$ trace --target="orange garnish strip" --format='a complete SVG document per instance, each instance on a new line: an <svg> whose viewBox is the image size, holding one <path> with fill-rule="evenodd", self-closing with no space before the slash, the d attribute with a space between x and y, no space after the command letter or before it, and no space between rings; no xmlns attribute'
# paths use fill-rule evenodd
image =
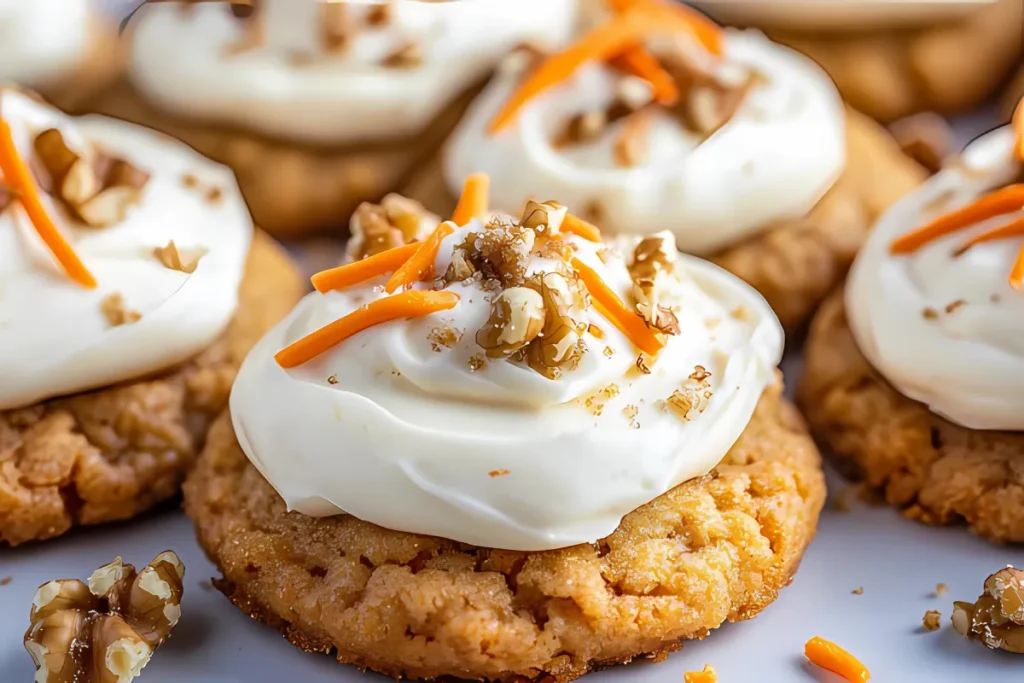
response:
<svg viewBox="0 0 1024 683"><path fill-rule="evenodd" d="M966 241L953 253L958 256L961 255L976 245L1010 237L1020 236L1024 236L1024 218L1020 218L1004 225L978 234Z"/></svg>
<svg viewBox="0 0 1024 683"><path fill-rule="evenodd" d="M298 340L275 354L275 359L282 368L292 368L305 363L352 336L375 325L394 320L420 317L453 308L461 298L453 292L443 291L410 290L392 296L374 301Z"/></svg>
<svg viewBox="0 0 1024 683"><path fill-rule="evenodd" d="M69 278L86 288L92 289L97 286L97 281L59 231L48 214L40 199L37 187L26 164L17 151L9 125L0 118L0 170L3 174L5 183L16 195L35 230L61 266Z"/></svg>
<svg viewBox="0 0 1024 683"><path fill-rule="evenodd" d="M1014 113L1011 126L1016 136L1015 141L1014 152L1017 159L1024 163L1024 98L1022 98Z"/></svg>
<svg viewBox="0 0 1024 683"><path fill-rule="evenodd" d="M684 672L684 683L718 683L718 678L716 673L712 666L707 663L702 671L696 672Z"/></svg>
<svg viewBox="0 0 1024 683"><path fill-rule="evenodd" d="M1024 247L1022 247L1011 269L1009 280L1010 284L1016 289L1024 289Z"/></svg>
<svg viewBox="0 0 1024 683"><path fill-rule="evenodd" d="M567 213L560 227L561 231L573 234L592 242L601 242L601 235L597 227L571 214Z"/></svg>
<svg viewBox="0 0 1024 683"><path fill-rule="evenodd" d="M623 302L595 271L575 257L572 261L573 267L588 290L591 296L596 309L633 342L635 346L648 355L656 355L664 345L641 316L627 308Z"/></svg>
<svg viewBox="0 0 1024 683"><path fill-rule="evenodd" d="M463 226L475 218L481 218L488 212L489 196L489 176L484 173L476 173L471 175L465 180L462 193L450 220L458 226Z"/></svg>
<svg viewBox="0 0 1024 683"><path fill-rule="evenodd" d="M400 246L351 263L316 273L311 279L314 288L321 293L325 293L329 291L343 289L375 278L396 271L414 255L420 247L420 243L414 243Z"/></svg>
<svg viewBox="0 0 1024 683"><path fill-rule="evenodd" d="M810 662L842 677L851 682L860 683L868 681L870 677L870 673L866 667L851 654L836 644L815 635L805 645L805 655Z"/></svg>
<svg viewBox="0 0 1024 683"><path fill-rule="evenodd" d="M456 225L448 220L440 224L423 242L419 243L416 250L392 275L385 284L385 291L390 294L402 287L414 284L430 276L438 251L443 240L455 231Z"/></svg>
<svg viewBox="0 0 1024 683"><path fill-rule="evenodd" d="M679 96L678 88L672 76L661 65L656 58L641 45L635 45L625 51L614 59L613 64L618 67L646 81L650 84L654 98L659 104L666 106L673 106L678 102Z"/></svg>
<svg viewBox="0 0 1024 683"><path fill-rule="evenodd" d="M1024 209L1024 184L1014 184L991 193L960 209L943 216L920 228L895 239L890 246L891 253L896 254L910 253L923 246L946 235L987 219Z"/></svg>

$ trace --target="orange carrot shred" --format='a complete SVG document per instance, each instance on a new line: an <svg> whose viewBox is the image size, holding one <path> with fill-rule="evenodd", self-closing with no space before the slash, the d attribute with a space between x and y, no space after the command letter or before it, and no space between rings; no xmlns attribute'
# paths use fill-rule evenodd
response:
<svg viewBox="0 0 1024 683"><path fill-rule="evenodd" d="M1009 278L1009 282L1012 287L1019 290L1024 289L1024 246L1022 246L1012 267Z"/></svg>
<svg viewBox="0 0 1024 683"><path fill-rule="evenodd" d="M275 359L282 368L292 368L305 363L352 336L375 325L394 320L418 317L453 308L461 298L453 292L443 291L409 290L390 297L376 300L296 341L275 354Z"/></svg>
<svg viewBox="0 0 1024 683"><path fill-rule="evenodd" d="M954 255L961 255L976 245L1015 236L1024 236L1024 218L1020 218L1007 224L981 233L964 242L961 246L956 249Z"/></svg>
<svg viewBox="0 0 1024 683"><path fill-rule="evenodd" d="M571 214L566 214L560 229L565 232L573 234L592 242L601 242L601 235L597 227Z"/></svg>
<svg viewBox="0 0 1024 683"><path fill-rule="evenodd" d="M718 679L717 674L714 669L710 664L706 664L702 671L696 672L684 672L684 683L717 683Z"/></svg>
<svg viewBox="0 0 1024 683"><path fill-rule="evenodd" d="M1022 98L1014 113L1012 123L1012 127L1015 132L1015 145L1014 150L1016 158L1024 163L1024 98Z"/></svg>
<svg viewBox="0 0 1024 683"><path fill-rule="evenodd" d="M0 167L6 183L15 193L30 221L38 234L66 273L68 277L85 288L92 289L98 286L95 278L82 262L71 246L63 237L48 214L40 199L36 185L26 164L17 151L9 125L0 118Z"/></svg>
<svg viewBox="0 0 1024 683"><path fill-rule="evenodd" d="M387 250L360 260L316 273L311 279L314 288L321 293L346 288L395 271L408 261L420 247L420 243L412 243Z"/></svg>
<svg viewBox="0 0 1024 683"><path fill-rule="evenodd" d="M395 271L385 284L385 291L390 294L400 288L420 281L430 276L437 253L443 240L454 232L456 225L448 220L440 224L427 238L417 245L418 249Z"/></svg>
<svg viewBox="0 0 1024 683"><path fill-rule="evenodd" d="M673 78L650 53L643 46L638 44L628 49L614 59L614 64L626 71L650 83L655 100L660 104L666 106L674 106L679 100L679 90Z"/></svg>
<svg viewBox="0 0 1024 683"><path fill-rule="evenodd" d="M563 51L545 60L522 82L490 123L489 132L494 135L511 124L522 108L535 97L569 78L581 65L589 61L603 61L615 56L664 24L655 13L639 11L626 11L614 20L599 26Z"/></svg>
<svg viewBox="0 0 1024 683"><path fill-rule="evenodd" d="M465 181L462 193L452 216L452 222L459 226L463 226L475 218L481 218L488 212L489 196L489 175L482 173L471 174Z"/></svg>
<svg viewBox="0 0 1024 683"><path fill-rule="evenodd" d="M648 355L656 355L664 345L640 315L628 309L624 303L596 272L578 259L573 258L571 264L589 291L596 309L633 342L635 346Z"/></svg>
<svg viewBox="0 0 1024 683"><path fill-rule="evenodd" d="M816 635L805 643L805 655L810 662L840 676L853 683L861 683L870 680L870 672L863 664L847 651L835 644Z"/></svg>
<svg viewBox="0 0 1024 683"><path fill-rule="evenodd" d="M960 209L939 218L924 226L902 236L893 241L890 246L890 252L894 254L903 254L910 253L923 246L946 235L978 222L1000 215L1024 209L1024 184L1014 184L991 193Z"/></svg>

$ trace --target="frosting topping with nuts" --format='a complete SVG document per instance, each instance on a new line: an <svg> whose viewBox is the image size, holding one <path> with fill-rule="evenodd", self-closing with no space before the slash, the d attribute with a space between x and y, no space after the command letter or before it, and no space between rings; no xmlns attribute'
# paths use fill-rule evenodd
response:
<svg viewBox="0 0 1024 683"><path fill-rule="evenodd" d="M933 412L971 429L1024 430L1024 268L1024 106L1017 116L1018 132L1008 126L989 133L968 146L960 158L892 208L879 221L855 263L845 292L848 318L859 347L875 368L904 395L928 405Z"/></svg>
<svg viewBox="0 0 1024 683"><path fill-rule="evenodd" d="M78 67L88 48L90 17L90 2L86 0L50 0L42 1L0 0L0 83L14 82L38 87L66 75Z"/></svg>
<svg viewBox="0 0 1024 683"><path fill-rule="evenodd" d="M235 312L238 289L252 234L252 223L230 171L203 158L185 146L140 127L101 117L69 117L20 91L0 88L0 187L8 188L8 199L0 209L0 391L0 410L24 406L52 397L108 385L168 368L202 351L221 333ZM215 197L205 189L220 188Z"/></svg>
<svg viewBox="0 0 1024 683"><path fill-rule="evenodd" d="M134 32L131 77L137 89L160 107L183 116L248 127L256 131L301 142L337 144L393 139L418 134L459 94L485 76L508 51L523 42L555 45L567 38L574 24L575 0L493 0L465 2L323 2L319 0L260 0L249 17L235 17L226 3L161 3L142 8L131 21Z"/></svg>
<svg viewBox="0 0 1024 683"><path fill-rule="evenodd" d="M678 255L669 232L610 244L558 202L530 202L515 216L488 213L477 192L468 200L470 181L455 216L423 239L314 276L317 289L255 347L243 365L231 395L232 418L242 448L293 510L325 517L344 511L382 526L516 550L539 550L593 541L611 532L625 514L676 485L713 469L743 431L780 358L783 334L776 318L758 294L733 276L699 259Z"/></svg>
<svg viewBox="0 0 1024 683"><path fill-rule="evenodd" d="M642 15L649 0L641 0L567 49L536 64L524 53L514 54L474 104L454 135L446 153L444 171L450 188L458 188L469 172L489 172L498 190L494 198L496 206L513 211L524 196L557 196L609 232L639 234L662 229L672 230L681 250L705 255L778 222L804 216L830 187L845 164L844 110L838 94L826 74L807 59L750 31L721 30L706 20L657 15L647 23L630 20ZM653 3L663 12L689 12L666 3ZM692 38L688 20L709 45L702 45ZM589 58L578 59L584 48Z"/></svg>

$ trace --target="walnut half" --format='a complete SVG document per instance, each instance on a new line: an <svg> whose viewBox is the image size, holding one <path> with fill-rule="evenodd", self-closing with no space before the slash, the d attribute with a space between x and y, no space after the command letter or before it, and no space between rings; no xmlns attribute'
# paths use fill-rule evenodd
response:
<svg viewBox="0 0 1024 683"><path fill-rule="evenodd" d="M512 287L503 291L494 302L489 319L476 335L477 344L487 352L487 356L493 358L502 358L510 355L533 341L543 329L545 320L545 310L542 295L535 290L525 287Z"/></svg>
<svg viewBox="0 0 1024 683"><path fill-rule="evenodd" d="M635 248L633 258L628 268L633 282L633 296L637 312L645 319L650 326L665 334L680 334L680 329L677 317L671 309L661 303L659 292L661 285L659 281L672 273L677 256L677 252L674 237L671 233L665 231L640 240Z"/></svg>
<svg viewBox="0 0 1024 683"><path fill-rule="evenodd" d="M135 678L148 662L156 648L165 641L180 618L184 567L175 553L165 550L140 572L119 558L95 571L89 578L87 584L75 579L54 580L40 586L33 601L30 616L31 625L25 635L24 644L36 665L36 683L77 683L82 680L97 683L127 683Z"/></svg>
<svg viewBox="0 0 1024 683"><path fill-rule="evenodd" d="M952 622L956 631L967 638L978 641L991 649L1000 649L1014 653L1024 653L1024 570L1007 567L986 578L984 592L975 603L955 601Z"/></svg>

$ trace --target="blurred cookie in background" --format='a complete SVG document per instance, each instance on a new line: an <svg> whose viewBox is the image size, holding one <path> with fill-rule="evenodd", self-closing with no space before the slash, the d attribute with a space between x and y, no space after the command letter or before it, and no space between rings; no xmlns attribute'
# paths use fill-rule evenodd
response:
<svg viewBox="0 0 1024 683"><path fill-rule="evenodd" d="M488 0L484 2L320 2L316 0L261 0L257 2L150 2L134 13L125 30L129 53L128 76L102 98L99 108L105 113L163 130L234 169L257 223L276 236L295 237L332 230L344 232L350 214L362 201L377 200L400 185L411 169L435 153L497 63L510 51L523 44L552 47L567 39L575 28L577 0Z"/></svg>
<svg viewBox="0 0 1024 683"><path fill-rule="evenodd" d="M35 89L56 105L67 110L80 109L89 98L116 78L124 64L123 54L117 34L117 22L102 13L100 5L89 0L10 0L0 3L0 83L12 82Z"/></svg>
<svg viewBox="0 0 1024 683"><path fill-rule="evenodd" d="M932 111L947 114L968 110L994 94L1024 56L1024 3L1020 0L889 0L885 2L863 2L859 0L780 0L766 3L754 0L698 0L693 3L722 22L763 28L772 38L806 53L822 65L836 82L844 97L854 106L877 119L888 121L922 111Z"/></svg>

